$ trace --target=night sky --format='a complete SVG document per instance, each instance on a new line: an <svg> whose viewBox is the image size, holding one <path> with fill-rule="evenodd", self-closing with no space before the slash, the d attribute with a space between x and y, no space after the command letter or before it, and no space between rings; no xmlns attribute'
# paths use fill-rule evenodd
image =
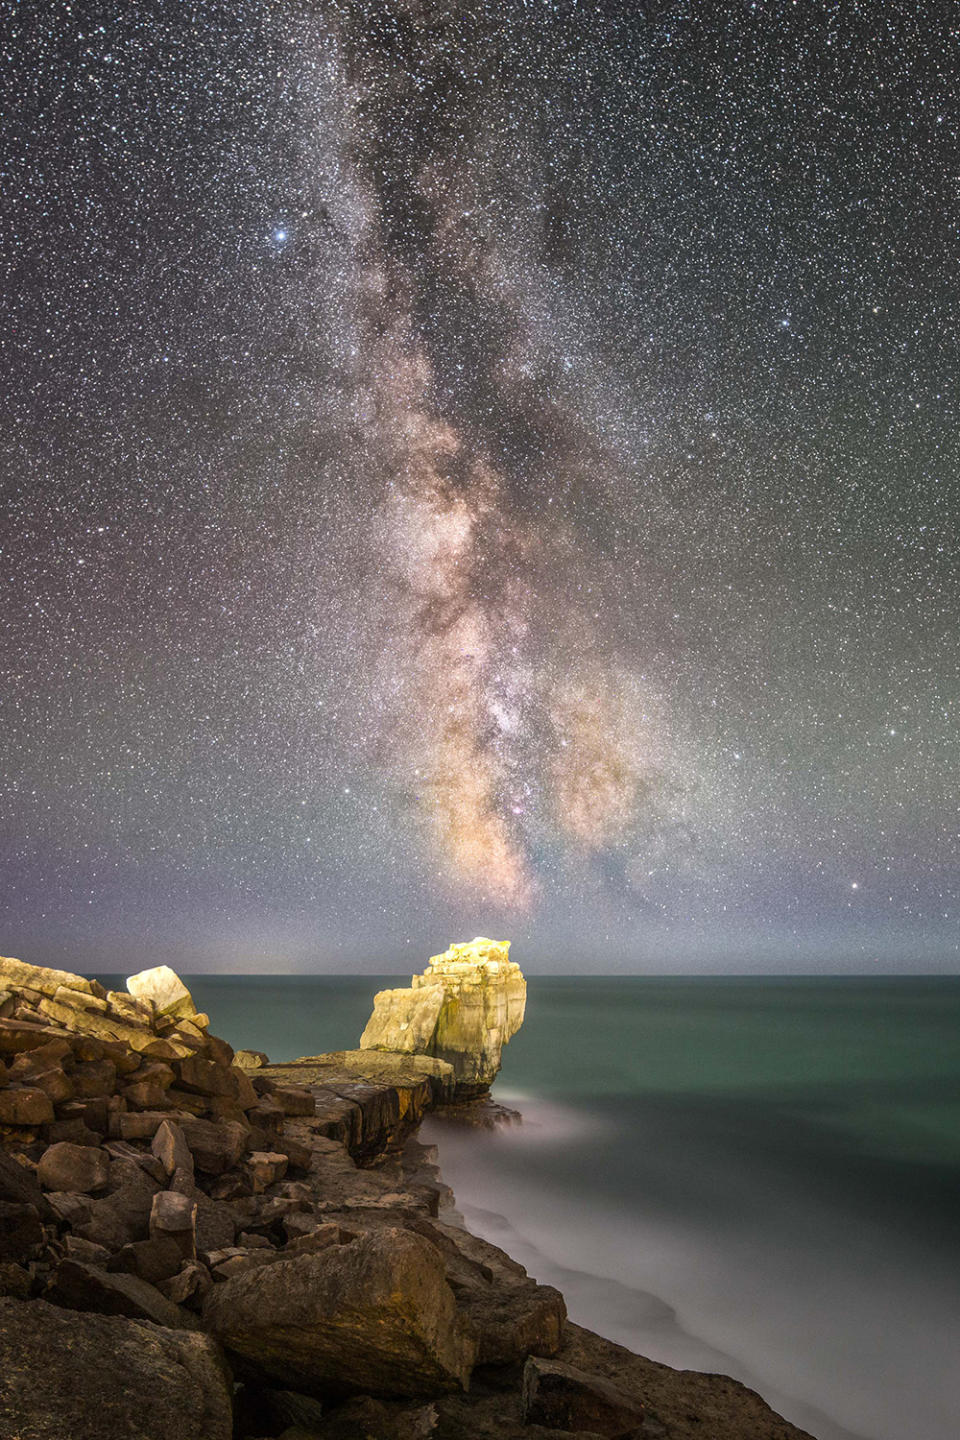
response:
<svg viewBox="0 0 960 1440"><path fill-rule="evenodd" d="M34 962L112 971L167 961L185 970L404 970L475 932L514 940L514 956L530 971L952 971L960 967L958 739L960 572L960 19L954 5L858 0L711 4L513 0L295 0L17 4L1 3L0 398L0 951Z"/></svg>

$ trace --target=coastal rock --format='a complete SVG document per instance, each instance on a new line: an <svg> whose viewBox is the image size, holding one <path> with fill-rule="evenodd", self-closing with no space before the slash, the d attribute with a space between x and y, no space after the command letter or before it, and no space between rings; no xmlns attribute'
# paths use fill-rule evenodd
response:
<svg viewBox="0 0 960 1440"><path fill-rule="evenodd" d="M193 1020L197 1013L191 994L180 978L170 967L164 965L143 971L127 978L128 993L138 1001L151 1003L157 1015L177 1019Z"/></svg>
<svg viewBox="0 0 960 1440"><path fill-rule="evenodd" d="M232 1440L232 1380L218 1345L206 1336L114 1316L72 1313L39 1300L26 1302L0 1297L0 1434L30 1440L95 1440L145 1440ZM50 1383L53 1364L56 1384Z"/></svg>
<svg viewBox="0 0 960 1440"><path fill-rule="evenodd" d="M384 1229L313 1254L303 1254L244 1273L213 1288L204 1304L204 1323L257 1374L302 1391L324 1395L418 1396L466 1387L474 1361L475 1341L457 1311L438 1251L424 1239L396 1229Z"/></svg>
<svg viewBox="0 0 960 1440"><path fill-rule="evenodd" d="M644 1417L642 1404L624 1393L609 1381L558 1361L530 1357L524 1368L522 1400L522 1417L525 1423L552 1427L563 1431L588 1432L614 1440L632 1440L640 1435Z"/></svg>
<svg viewBox="0 0 960 1440"><path fill-rule="evenodd" d="M37 1174L41 1184L46 1190L88 1194L105 1189L110 1178L110 1157L105 1151L91 1147L62 1142L50 1146L44 1153L39 1162Z"/></svg>
<svg viewBox="0 0 960 1440"><path fill-rule="evenodd" d="M158 1325L176 1329L194 1326L195 1320L165 1297L150 1283L133 1274L121 1272L109 1273L101 1268L72 1259L66 1259L60 1262L46 1297L61 1306L72 1310L147 1319Z"/></svg>
<svg viewBox="0 0 960 1440"><path fill-rule="evenodd" d="M13 992L27 988L52 997L62 988L103 999L107 993L99 983L72 973L28 964L12 958L0 957L0 985L4 990Z"/></svg>
<svg viewBox="0 0 960 1440"><path fill-rule="evenodd" d="M31 1204L0 1200L0 1261L13 1262L27 1259L34 1255L43 1238L43 1231L37 1207Z"/></svg>
<svg viewBox="0 0 960 1440"><path fill-rule="evenodd" d="M432 957L426 972L412 977L410 988L381 991L375 996L374 1010L360 1040L361 1049L423 1054L447 1061L453 1067L459 1096L485 1093L500 1069L502 1047L519 1029L523 1021L527 986L519 966L509 960L509 942L496 942L480 937L471 942L451 945L445 953Z"/></svg>

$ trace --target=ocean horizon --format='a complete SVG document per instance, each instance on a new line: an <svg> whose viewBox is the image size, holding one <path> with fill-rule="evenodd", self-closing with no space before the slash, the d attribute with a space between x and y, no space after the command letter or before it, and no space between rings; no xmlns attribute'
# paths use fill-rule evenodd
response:
<svg viewBox="0 0 960 1440"><path fill-rule="evenodd" d="M823 1440L951 1440L960 1408L955 1362L960 1336L960 976L549 976L529 975L526 1023L505 1051L494 1097L521 1113L521 1122L488 1132L429 1117L422 1138L438 1145L441 1170L470 1229L506 1249L539 1280L559 1286L576 1321L663 1364L729 1374L758 1390L776 1410ZM377 989L407 983L407 975L185 976L213 1031L238 1048L262 1049L275 1061L356 1046ZM123 984L117 975L98 975L107 985Z"/></svg>

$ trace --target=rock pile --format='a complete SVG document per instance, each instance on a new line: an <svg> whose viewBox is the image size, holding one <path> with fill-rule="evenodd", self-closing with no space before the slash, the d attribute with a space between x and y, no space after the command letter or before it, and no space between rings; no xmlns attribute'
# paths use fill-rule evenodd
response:
<svg viewBox="0 0 960 1440"><path fill-rule="evenodd" d="M669 1372L568 1325L560 1293L536 1283L510 1257L462 1228L429 1151L411 1133L427 1110L456 1096L455 1070L442 1058L364 1050L318 1056L276 1067L213 1036L183 983L166 967L130 978L128 993L109 992L81 976L0 960L0 1434L28 1440L211 1440L427 1440L562 1440L572 1434L687 1439L706 1416L714 1435L749 1440L803 1440L749 1392L722 1377L698 1377L697 1406Z"/></svg>
<svg viewBox="0 0 960 1440"><path fill-rule="evenodd" d="M410 988L381 991L375 996L374 1010L360 1040L361 1048L434 1056L453 1065L458 1099L484 1095L500 1070L502 1048L521 1027L525 1013L526 983L519 965L509 960L509 944L479 937L470 942L451 945L446 952L431 958L424 974L412 976Z"/></svg>

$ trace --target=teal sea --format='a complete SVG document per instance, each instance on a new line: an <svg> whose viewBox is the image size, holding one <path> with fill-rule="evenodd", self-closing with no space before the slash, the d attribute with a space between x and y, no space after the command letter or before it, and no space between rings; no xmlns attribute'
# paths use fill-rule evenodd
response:
<svg viewBox="0 0 960 1440"><path fill-rule="evenodd" d="M541 1279L562 1287L573 1319L664 1363L735 1374L820 1440L953 1440L960 1432L960 978L768 979L530 978L526 1024L506 1051L495 1094L522 1112L522 1123L486 1133L430 1119L424 1136L439 1143L441 1168L470 1227L501 1244ZM196 1003L234 1046L264 1049L274 1060L356 1045L376 989L407 978L364 977L191 977Z"/></svg>

